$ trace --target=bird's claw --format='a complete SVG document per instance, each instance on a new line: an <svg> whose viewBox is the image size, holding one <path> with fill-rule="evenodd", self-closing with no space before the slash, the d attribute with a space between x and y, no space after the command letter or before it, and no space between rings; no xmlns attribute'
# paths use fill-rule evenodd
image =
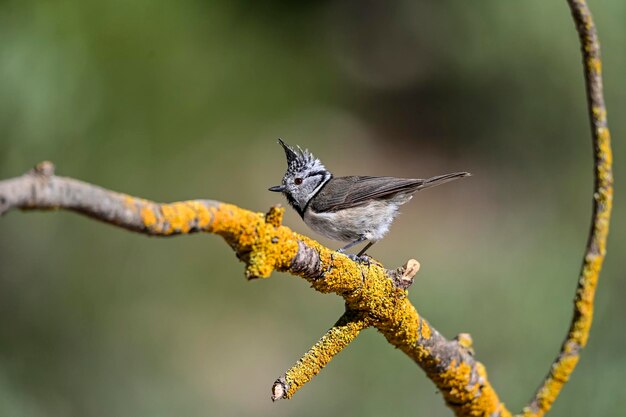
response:
<svg viewBox="0 0 626 417"><path fill-rule="evenodd" d="M370 266L372 258L366 255L360 256L352 254L346 254L347 257L353 261L357 263L366 264L364 265Z"/></svg>

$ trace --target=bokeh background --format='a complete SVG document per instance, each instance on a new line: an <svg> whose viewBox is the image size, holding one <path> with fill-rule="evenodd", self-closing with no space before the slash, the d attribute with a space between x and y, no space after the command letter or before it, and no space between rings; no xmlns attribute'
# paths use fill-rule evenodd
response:
<svg viewBox="0 0 626 417"><path fill-rule="evenodd" d="M566 330L590 217L592 177L591 149L577 36L565 1L299 1L55 1L7 0L0 2L0 179L19 175L41 160L54 160L58 172L116 190L161 201L211 197L263 212L282 198L266 190L281 180L286 165L276 137L313 150L336 175L362 174L421 177L467 169L475 176L418 195L403 211L387 237L369 252L390 267L415 257L423 264L409 295L421 313L449 338L464 331L473 334L478 358L486 364L492 382L511 410L521 410L548 370ZM313 292L303 280L277 273L267 280L245 282L242 265L218 236L198 235L168 239L145 238L71 213L10 213L0 220L0 415L9 417L240 416L450 416L439 394L420 369L373 330L366 331L290 401L271 404L270 385L319 338L344 310L340 297ZM620 259L626 249L623 174L626 92L626 3L620 0L591 1L603 45L606 95L615 148L617 194L606 266L599 287L594 328L579 366L554 407L553 416L619 415L624 409L626 286ZM288 212L285 224L316 238L293 212Z"/></svg>

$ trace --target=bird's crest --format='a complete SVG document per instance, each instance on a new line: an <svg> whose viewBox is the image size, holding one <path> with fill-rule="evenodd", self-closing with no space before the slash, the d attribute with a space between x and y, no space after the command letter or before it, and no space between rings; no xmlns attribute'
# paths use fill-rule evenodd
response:
<svg viewBox="0 0 626 417"><path fill-rule="evenodd" d="M295 149L281 140L283 139L278 139L279 144L284 148L288 166L286 175L300 173L304 171L326 171L326 169L319 159L318 159L311 153L307 149L303 150L298 145Z"/></svg>

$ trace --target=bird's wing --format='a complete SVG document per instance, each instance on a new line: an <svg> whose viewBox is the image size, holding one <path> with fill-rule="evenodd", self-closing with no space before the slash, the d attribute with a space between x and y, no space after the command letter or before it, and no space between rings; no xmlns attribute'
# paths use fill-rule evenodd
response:
<svg viewBox="0 0 626 417"><path fill-rule="evenodd" d="M411 193L445 183L462 177L471 176L466 172L456 172L423 179L412 179L389 177L355 176L332 178L310 202L310 208L316 212L327 212L340 210L361 205L372 199L386 199L401 193Z"/></svg>
<svg viewBox="0 0 626 417"><path fill-rule="evenodd" d="M340 210L361 205L370 200L375 199L382 199L389 198L399 193L404 192L411 193L417 191L426 181L422 179L409 179L390 177L350 176L348 177L340 177L331 179L313 199L310 204L310 208L316 212L327 212Z"/></svg>

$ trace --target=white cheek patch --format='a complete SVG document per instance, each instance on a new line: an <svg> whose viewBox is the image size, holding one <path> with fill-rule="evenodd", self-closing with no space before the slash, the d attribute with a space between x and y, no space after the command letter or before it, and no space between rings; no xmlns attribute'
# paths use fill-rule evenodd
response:
<svg viewBox="0 0 626 417"><path fill-rule="evenodd" d="M315 188L311 194L311 197L315 196L328 181L331 178L326 179L322 176L321 175L318 177L321 177L319 181L318 180L318 184Z"/></svg>
<svg viewBox="0 0 626 417"><path fill-rule="evenodd" d="M315 187L306 197L307 198L302 199L300 206L301 206L301 210L306 210L306 208L310 202L318 193L323 187L331 178L331 175L328 173L326 177L320 174L314 177L320 177L318 183ZM308 177L311 178L313 177Z"/></svg>

